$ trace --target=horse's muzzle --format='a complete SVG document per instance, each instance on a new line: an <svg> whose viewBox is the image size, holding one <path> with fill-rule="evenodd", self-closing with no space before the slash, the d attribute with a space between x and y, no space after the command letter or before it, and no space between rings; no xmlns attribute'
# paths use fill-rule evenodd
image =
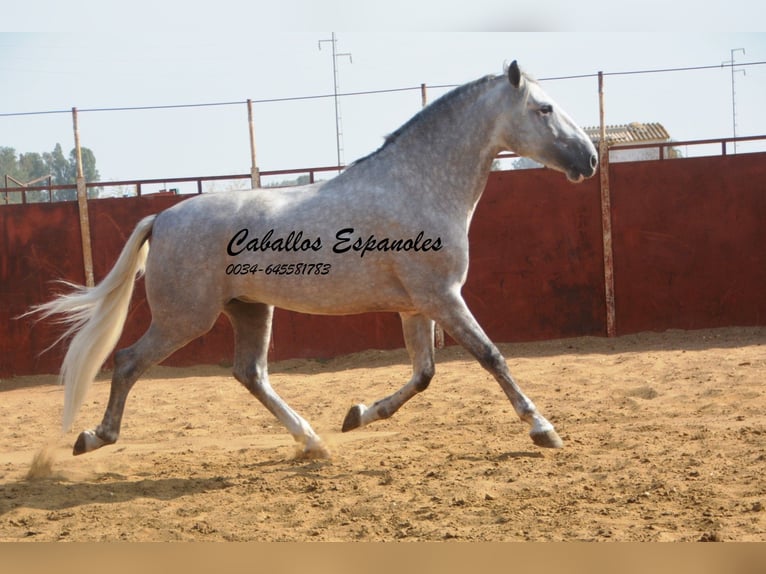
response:
<svg viewBox="0 0 766 574"><path fill-rule="evenodd" d="M577 183L593 176L596 172L598 165L598 158L595 154L591 154L587 161L587 163L583 161L583 165L572 165L566 172L567 178L571 181Z"/></svg>

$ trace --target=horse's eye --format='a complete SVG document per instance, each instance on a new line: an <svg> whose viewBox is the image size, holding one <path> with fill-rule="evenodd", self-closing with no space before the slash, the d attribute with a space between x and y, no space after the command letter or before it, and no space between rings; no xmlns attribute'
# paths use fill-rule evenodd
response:
<svg viewBox="0 0 766 574"><path fill-rule="evenodd" d="M552 113L553 109L552 105L548 104L545 104L540 106L539 111L542 115L548 115Z"/></svg>

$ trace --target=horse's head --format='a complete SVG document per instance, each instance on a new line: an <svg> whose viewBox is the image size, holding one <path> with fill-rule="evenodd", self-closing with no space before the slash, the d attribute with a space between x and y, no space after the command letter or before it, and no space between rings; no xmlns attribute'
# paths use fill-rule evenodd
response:
<svg viewBox="0 0 766 574"><path fill-rule="evenodd" d="M514 60L507 70L511 102L511 107L506 115L502 137L508 148L520 155L528 157L543 164L548 167L565 173L570 181L577 182L594 175L598 164L598 159L594 145L584 132L542 89L539 84L522 73Z"/></svg>

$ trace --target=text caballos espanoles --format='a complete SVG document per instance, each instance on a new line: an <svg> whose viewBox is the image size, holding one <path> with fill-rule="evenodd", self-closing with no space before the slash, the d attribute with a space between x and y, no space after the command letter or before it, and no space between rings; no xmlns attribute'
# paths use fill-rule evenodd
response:
<svg viewBox="0 0 766 574"><path fill-rule="evenodd" d="M377 237L373 234L367 236L356 234L354 228L348 227L339 230L334 236L335 240L332 246L332 251L339 254L353 252L361 258L371 252L421 252L438 251L444 246L440 237L427 237L424 231L420 231L415 237L399 238ZM323 244L321 237L306 237L302 231L292 230L285 235L277 235L274 229L269 229L263 236L252 235L249 229L243 228L236 232L227 244L227 255L236 256L244 253L289 252L317 252L322 250Z"/></svg>

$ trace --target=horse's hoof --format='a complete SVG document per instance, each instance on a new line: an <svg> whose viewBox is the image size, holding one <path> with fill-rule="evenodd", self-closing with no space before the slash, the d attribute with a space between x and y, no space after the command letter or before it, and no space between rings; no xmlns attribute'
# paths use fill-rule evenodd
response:
<svg viewBox="0 0 766 574"><path fill-rule="evenodd" d="M364 405L360 404L352 407L348 412L344 420L341 431L346 432L353 430L362 426L362 416L366 408Z"/></svg>
<svg viewBox="0 0 766 574"><path fill-rule="evenodd" d="M331 459L331 452L325 447L321 440L317 440L306 444L303 449L298 452L296 456L297 459L304 460Z"/></svg>
<svg viewBox="0 0 766 574"><path fill-rule="evenodd" d="M73 448L73 455L80 455L97 449L106 444L106 442L99 438L93 430L87 430L82 432L81 432L77 439Z"/></svg>
<svg viewBox="0 0 766 574"><path fill-rule="evenodd" d="M534 444L540 447L547 448L563 448L564 444L562 440L555 430L551 429L550 430L534 433L530 433L530 436Z"/></svg>

